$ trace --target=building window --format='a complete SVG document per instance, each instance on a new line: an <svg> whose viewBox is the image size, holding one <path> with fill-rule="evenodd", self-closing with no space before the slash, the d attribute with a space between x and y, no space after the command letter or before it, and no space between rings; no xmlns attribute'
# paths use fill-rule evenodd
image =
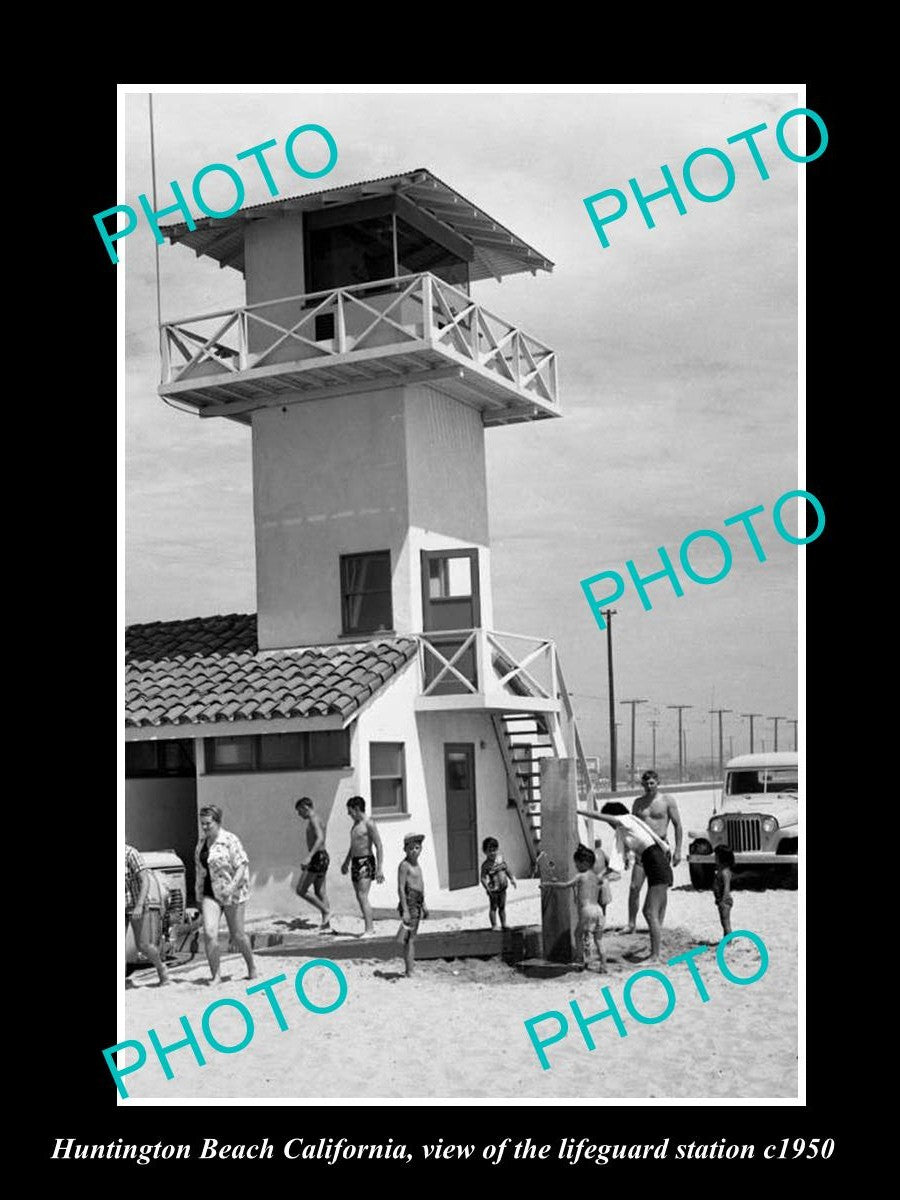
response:
<svg viewBox="0 0 900 1200"><path fill-rule="evenodd" d="M392 607L390 551L380 551L366 554L341 555L340 562L342 617L342 634L349 635L391 630L393 626Z"/></svg>
<svg viewBox="0 0 900 1200"><path fill-rule="evenodd" d="M389 813L403 813L407 811L405 793L405 760L404 743L370 743L370 772L371 806L373 816Z"/></svg>
<svg viewBox="0 0 900 1200"><path fill-rule="evenodd" d="M327 770L350 766L350 741L349 730L327 730L310 732L211 738L204 739L206 770L208 774L300 770Z"/></svg>
<svg viewBox="0 0 900 1200"><path fill-rule="evenodd" d="M169 740L126 742L125 765L126 778L147 777L195 777L194 746L193 739L175 739Z"/></svg>

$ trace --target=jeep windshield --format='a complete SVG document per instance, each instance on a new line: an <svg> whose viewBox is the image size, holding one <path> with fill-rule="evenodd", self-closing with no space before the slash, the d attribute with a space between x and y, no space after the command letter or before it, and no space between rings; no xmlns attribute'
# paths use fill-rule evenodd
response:
<svg viewBox="0 0 900 1200"><path fill-rule="evenodd" d="M755 770L741 770L729 772L726 781L726 795L788 792L798 793L798 772L796 767L786 767L784 768L766 768Z"/></svg>

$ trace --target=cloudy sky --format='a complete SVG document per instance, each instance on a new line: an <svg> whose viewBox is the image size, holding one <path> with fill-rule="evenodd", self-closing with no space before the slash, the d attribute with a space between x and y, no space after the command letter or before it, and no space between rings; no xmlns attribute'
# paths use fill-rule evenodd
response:
<svg viewBox="0 0 900 1200"><path fill-rule="evenodd" d="M723 518L758 504L767 509L757 526L769 559L760 565L743 535L731 533L735 564L726 580L705 588L687 581L681 599L663 582L651 585L652 611L645 613L633 589L619 602L614 635L618 697L648 697L638 727L638 758L649 754L649 710L660 708L660 758L676 752L675 715L664 706L684 702L690 754L709 751L710 706L796 717L798 550L775 535L770 515L775 499L797 485L797 231L799 167L778 151L773 132L779 115L798 104L796 94L154 94L160 204L174 178L188 195L195 172L214 160L236 165L237 152L311 121L329 128L339 146L339 163L325 179L310 184L291 173L279 149L268 155L281 195L426 167L555 261L554 272L475 285L474 296L558 351L563 419L487 431L495 619L498 629L555 637L588 752L606 756L606 643L578 587L581 578L634 561L644 574L660 568L656 547L666 546L675 562L682 538L700 526L723 530ZM153 239L144 225L120 245L125 284L125 618L127 623L256 610L249 429L176 413L156 396L159 374ZM663 186L659 165L668 163L678 181L685 157L703 145L726 149L728 136L763 122L769 127L757 140L771 176L762 182L744 146L731 148L737 184L722 202L701 205L682 189L688 214L680 216L669 198L653 205L657 228L648 230L636 209L608 228L612 246L602 249L582 204L583 197L636 177L647 194ZM178 318L243 302L243 278L168 243L160 249L163 319ZM135 204L139 192L151 192L147 94L125 94L120 101L124 192L109 202ZM726 718L726 749L747 749L746 721ZM709 193L721 186L721 167L697 163L695 182ZM247 205L270 199L263 183L246 167ZM695 566L712 574L718 562L697 549Z"/></svg>

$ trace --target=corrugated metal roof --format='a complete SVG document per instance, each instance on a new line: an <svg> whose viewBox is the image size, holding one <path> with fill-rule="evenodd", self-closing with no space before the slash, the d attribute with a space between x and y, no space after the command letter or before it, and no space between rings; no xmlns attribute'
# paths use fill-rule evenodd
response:
<svg viewBox="0 0 900 1200"><path fill-rule="evenodd" d="M420 168L412 171L277 199L244 208L226 218L199 218L192 232L184 222L160 227L170 242L186 244L198 255L210 256L221 264L244 272L244 222L263 219L278 211L303 212L329 208L391 193L399 194L470 242L475 249L475 259L470 265L470 277L474 280L503 276L525 271L552 270L554 263L426 169Z"/></svg>

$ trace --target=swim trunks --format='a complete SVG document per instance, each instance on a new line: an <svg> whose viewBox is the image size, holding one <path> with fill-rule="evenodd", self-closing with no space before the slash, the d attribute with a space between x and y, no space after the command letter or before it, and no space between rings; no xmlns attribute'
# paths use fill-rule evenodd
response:
<svg viewBox="0 0 900 1200"><path fill-rule="evenodd" d="M353 882L363 879L370 879L374 880L376 875L376 861L374 855L369 854L363 856L353 857L351 865L351 877Z"/></svg>
<svg viewBox="0 0 900 1200"><path fill-rule="evenodd" d="M309 875L316 876L324 876L329 868L330 860L328 853L325 849L321 849L313 855L308 864L306 871Z"/></svg>
<svg viewBox="0 0 900 1200"><path fill-rule="evenodd" d="M584 934L602 930L604 926L604 915L602 909L598 903L587 903L580 909L579 920L582 934Z"/></svg>
<svg viewBox="0 0 900 1200"><path fill-rule="evenodd" d="M424 893L407 885L405 890L409 917L408 925L413 935L417 932L424 905ZM398 913L403 920L403 906L398 903Z"/></svg>
<svg viewBox="0 0 900 1200"><path fill-rule="evenodd" d="M641 864L645 873L648 886L653 886L663 884L670 887L674 881L673 873L667 856L662 847L655 843L643 851L641 858Z"/></svg>
<svg viewBox="0 0 900 1200"><path fill-rule="evenodd" d="M486 860L483 864L481 870L481 879L489 893L505 891L508 886L508 868L504 860L498 859L492 864Z"/></svg>

